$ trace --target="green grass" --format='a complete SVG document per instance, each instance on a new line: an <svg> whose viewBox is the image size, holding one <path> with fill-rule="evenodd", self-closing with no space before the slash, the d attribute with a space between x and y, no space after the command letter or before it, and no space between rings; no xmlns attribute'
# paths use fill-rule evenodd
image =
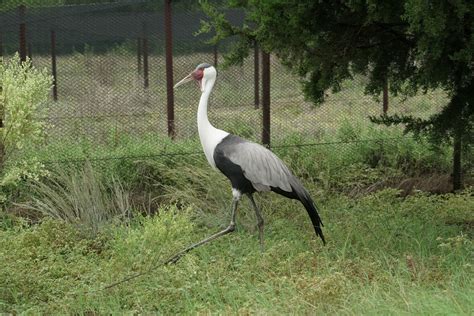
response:
<svg viewBox="0 0 474 316"><path fill-rule="evenodd" d="M8 313L78 314L141 313L188 314L198 312L228 314L257 313L290 314L472 314L474 310L473 257L472 228L474 203L470 191L459 195L427 196L422 194L402 199L394 191L388 190L356 199L350 199L341 195L318 196L328 242L326 247L316 240L308 219L301 206L294 202L274 196L258 197L266 219L265 252L260 254L253 214L249 204L244 200L238 216L238 231L197 249L172 266L157 266L150 274L104 291L100 288L130 274L149 269L190 243L209 235L227 223L228 212L223 201L217 207L208 209L206 218L194 205L162 207L158 216L149 217L137 216L129 222L104 228L98 236L86 238L76 226L53 220L45 220L39 226L23 227L17 223L0 231L0 285L0 311ZM224 199L230 195L216 184L214 193ZM213 213L214 221L209 221L209 213Z"/></svg>
<svg viewBox="0 0 474 316"><path fill-rule="evenodd" d="M298 131L289 132L278 142L272 146L273 150L295 170L302 169L299 174L325 177L324 181L330 181L332 177L347 179L347 169L354 163L361 163L370 168L384 169L386 173L401 171L406 175L411 175L438 172L449 172L451 167L451 149L448 145L435 148L425 139L413 139L411 134L406 135L398 128L380 126L361 120L343 120L333 133L322 134L311 139L307 138L305 134ZM174 161L184 163L192 163L203 158L200 140L195 136L184 139L172 140L166 136L150 132L137 135L110 130L103 140L84 138L63 136L61 140L55 140L43 147L25 147L21 153L22 158L35 158L41 161L50 163L89 159L103 161L113 173L122 173L131 169L135 172L135 163L153 158L170 165ZM255 129L239 122L226 126L228 131L246 138L252 138ZM466 151L464 162L468 167L470 153ZM124 163L132 166L123 170ZM300 143L308 146L299 147Z"/></svg>
<svg viewBox="0 0 474 316"><path fill-rule="evenodd" d="M47 204L35 203L38 212L54 214L74 213L77 208L83 216L62 221L27 213L27 218L11 215L23 211L12 203L10 212L0 214L0 312L42 314L200 313L239 314L248 313L295 314L470 314L474 313L473 254L473 208L472 189L458 195L429 195L422 193L402 198L392 189L371 193L363 188L394 177L412 174L449 170L449 155L433 153L427 143L407 138L395 143L351 143L336 147L330 145L305 148L281 147L274 149L303 180L319 206L328 243L325 248L315 237L307 215L299 203L271 194L257 196L266 220L265 253L260 253L254 214L245 198L238 211L238 231L197 249L184 257L178 264L164 267L158 264L184 247L225 227L229 221L230 186L223 176L211 170L201 155L166 156L155 158L113 159L94 163L94 177L80 163L48 165L52 175L40 181L47 186L22 184L12 200L30 203L33 197ZM349 125L342 126L335 140L368 136L381 131ZM89 219L100 218L100 212L110 213L110 205L123 205L133 215L120 218L105 216L101 224L91 223ZM112 156L117 153L145 154L148 147L137 141L131 141L108 154ZM105 291L102 287L135 273L150 270L150 274ZM191 140L175 144L180 151L191 152L199 145ZM354 188L361 189L362 194L349 194ZM104 201L102 210L94 201ZM166 149L167 142L163 140L160 148Z"/></svg>
<svg viewBox="0 0 474 316"><path fill-rule="evenodd" d="M328 244L325 248L315 237L307 215L300 204L270 193L256 197L266 219L265 252L260 253L254 213L244 198L238 213L238 231L188 253L177 265L163 266L158 264L183 248L225 227L229 221L230 187L227 180L208 166L195 133L195 111L199 92L191 85L176 94L177 140L166 138L166 117L164 113L164 84L164 74L159 67L152 67L150 92L144 92L136 75L126 77L134 68L134 57L119 55L120 63L111 63L110 56L75 56L63 57L60 69L60 102L51 105L50 114L61 117L51 121L50 135L41 148L25 147L20 156L45 161L50 174L39 181L24 179L6 192L6 211L0 210L0 313L51 314L187 314L204 313L227 314L474 314L473 245L474 202L470 188L460 194L429 195L431 178L448 185L442 192L450 191L451 150L449 146L434 148L424 139L415 140L397 129L367 123L367 114L378 114L381 106L373 99L362 95L361 77L345 83L344 93L328 95L328 101L320 107L314 107L303 100L296 80L275 63L272 70L272 107L273 149L303 181L320 208ZM250 139L259 140L261 111L253 109L251 61L241 67L221 73L211 106L211 120L216 126ZM443 93L433 92L427 96L392 100L390 111L423 116L438 109L444 99ZM198 54L176 58L176 76L183 75L210 56ZM151 273L103 292L103 287L134 273L151 269ZM466 184L472 183L471 149L464 154ZM401 185L408 181L415 183L409 191ZM151 65L160 65L159 57L151 57ZM91 159L93 168L84 167L84 160ZM37 65L48 61L39 57L34 60ZM309 143L316 145L300 147L294 145Z"/></svg>

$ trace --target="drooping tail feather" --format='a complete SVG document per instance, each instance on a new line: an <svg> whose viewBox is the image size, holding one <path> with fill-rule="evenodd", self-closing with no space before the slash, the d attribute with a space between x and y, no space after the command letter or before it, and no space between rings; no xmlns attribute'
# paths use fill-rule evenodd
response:
<svg viewBox="0 0 474 316"><path fill-rule="evenodd" d="M314 203L309 195L301 199L300 197L300 200L306 209L311 220L316 233L321 239L322 240L324 245L326 244L326 243L321 227L324 226L320 217L317 211L316 207Z"/></svg>
<svg viewBox="0 0 474 316"><path fill-rule="evenodd" d="M319 215L316 207L312 199L307 191L299 181L294 176L292 187L301 202L307 211L312 223L315 230L316 235L320 237L325 246L326 243L321 227L324 226L321 219Z"/></svg>

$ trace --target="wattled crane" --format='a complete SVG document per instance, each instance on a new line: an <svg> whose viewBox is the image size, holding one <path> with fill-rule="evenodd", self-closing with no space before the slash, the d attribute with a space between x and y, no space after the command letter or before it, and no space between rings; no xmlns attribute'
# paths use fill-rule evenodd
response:
<svg viewBox="0 0 474 316"><path fill-rule="evenodd" d="M254 192L272 191L291 199L299 200L307 210L316 234L326 243L321 229L322 223L316 207L308 192L297 178L293 175L285 164L270 150L258 144L246 140L214 127L208 120L208 100L216 80L217 72L215 68L209 64L201 63L190 74L176 84L174 88L191 81L195 80L198 84L202 93L200 98L197 115L198 132L205 156L212 167L219 170L230 180L232 187L232 193L231 222L227 228L184 250L181 254L186 252L202 244L235 230L236 214L237 206L242 195L247 195L256 213L260 244L263 250L263 237L264 221L260 210L253 198Z"/></svg>

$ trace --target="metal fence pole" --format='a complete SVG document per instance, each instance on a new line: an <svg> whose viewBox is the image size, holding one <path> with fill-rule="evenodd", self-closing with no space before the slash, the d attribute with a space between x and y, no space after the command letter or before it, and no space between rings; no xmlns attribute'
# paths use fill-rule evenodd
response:
<svg viewBox="0 0 474 316"><path fill-rule="evenodd" d="M259 56L260 56L257 42L255 42L254 49L254 103L255 109L258 109L260 104L260 69Z"/></svg>
<svg viewBox="0 0 474 316"><path fill-rule="evenodd" d="M454 135L453 143L453 173L452 177L453 181L453 190L454 192L459 191L462 187L462 159L461 161L462 144L461 135L457 130Z"/></svg>
<svg viewBox="0 0 474 316"><path fill-rule="evenodd" d="M149 86L149 73L148 52L148 40L147 27L145 23L143 25L143 43L142 47L143 51L143 69L144 83L144 87L146 90Z"/></svg>
<svg viewBox="0 0 474 316"><path fill-rule="evenodd" d="M167 107L168 137L175 138L174 105L173 76L173 69L172 46L172 15L171 0L164 0L165 10L165 17L164 21L165 25L166 51L166 74L167 96Z"/></svg>
<svg viewBox="0 0 474 316"><path fill-rule="evenodd" d="M0 31L0 58L3 57L3 43L2 38L2 34Z"/></svg>
<svg viewBox="0 0 474 316"><path fill-rule="evenodd" d="M262 51L262 112L263 116L262 127L262 143L268 147L270 147L270 86L270 54Z"/></svg>
<svg viewBox="0 0 474 316"><path fill-rule="evenodd" d="M27 53L28 57L31 61L32 59L32 46L30 41L29 43L28 41L27 48L28 46ZM31 37L30 38L29 36L30 40L31 41Z"/></svg>
<svg viewBox="0 0 474 316"><path fill-rule="evenodd" d="M384 83L383 90L383 114L387 114L389 104L388 91L388 81L386 78Z"/></svg>
<svg viewBox="0 0 474 316"><path fill-rule="evenodd" d="M57 82L57 74L56 53L56 35L54 30L51 30L51 58L52 66L53 86L53 100L57 102L58 97Z"/></svg>
<svg viewBox="0 0 474 316"><path fill-rule="evenodd" d="M140 37L138 37L137 42L137 68L138 74L139 76L142 72L142 38Z"/></svg>
<svg viewBox="0 0 474 316"><path fill-rule="evenodd" d="M26 34L26 23L25 21L26 9L25 5L20 5L19 8L19 19L20 23L19 36L19 48L20 60L22 61L26 61L27 55Z"/></svg>

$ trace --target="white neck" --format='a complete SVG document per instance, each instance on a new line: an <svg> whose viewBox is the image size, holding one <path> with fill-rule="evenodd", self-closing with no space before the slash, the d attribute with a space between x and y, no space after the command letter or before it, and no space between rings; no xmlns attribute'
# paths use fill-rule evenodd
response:
<svg viewBox="0 0 474 316"><path fill-rule="evenodd" d="M204 89L200 98L198 110L197 115L197 122L199 135L202 146L207 159L210 165L214 168L216 168L213 156L215 148L221 141L225 137L230 134L226 132L218 129L211 125L208 119L208 105L209 97L215 82L215 78L203 82L204 86Z"/></svg>

